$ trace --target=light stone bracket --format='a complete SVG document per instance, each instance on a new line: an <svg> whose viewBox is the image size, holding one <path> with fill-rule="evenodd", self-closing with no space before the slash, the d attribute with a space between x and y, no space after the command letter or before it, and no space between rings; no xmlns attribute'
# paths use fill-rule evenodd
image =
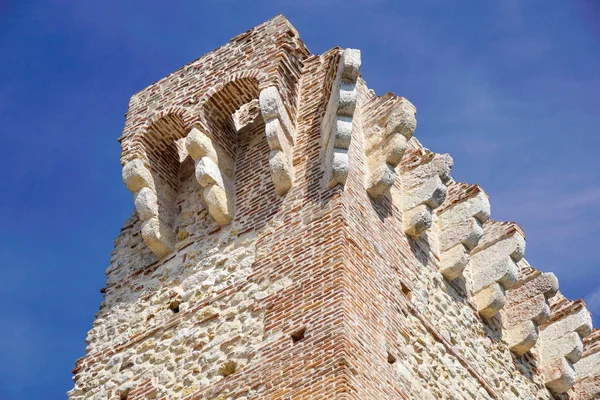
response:
<svg viewBox="0 0 600 400"><path fill-rule="evenodd" d="M356 85L359 74L361 62L361 54L359 49L345 49L341 55L336 76L332 86L331 93L324 117L321 124L322 149L324 154L325 172L325 182L330 189L338 184L344 186L349 172L349 162L348 151L351 141L354 114L357 102L357 90Z"/></svg>
<svg viewBox="0 0 600 400"><path fill-rule="evenodd" d="M271 150L269 158L269 163L271 171L271 175L275 186L276 192L281 196L285 195L292 186L294 177L293 170L293 147L295 139L295 133L293 125L284 105L281 97L276 87L270 87L263 89L260 93L259 102L261 113L265 123L265 130L268 143Z"/></svg>
<svg viewBox="0 0 600 400"><path fill-rule="evenodd" d="M582 357L578 362L573 365L576 373L576 382L573 388L575 394L575 398L580 399L590 399L600 397L600 329L597 329L583 340L583 352Z"/></svg>
<svg viewBox="0 0 600 400"><path fill-rule="evenodd" d="M593 329L591 315L582 300L571 301L565 298L561 293L552 298L550 309L550 320L540 328L540 342L541 370L544 376L546 387L555 394L563 393L569 390L575 384L577 377L576 370L573 365L579 361L583 354L583 339L591 334Z"/></svg>
<svg viewBox="0 0 600 400"><path fill-rule="evenodd" d="M519 280L514 287L506 292L505 305L500 312L502 320L503 337L515 355L520 356L524 354L532 348L538 340L539 334L539 326L550 319L550 308L548 300L557 293L559 285L556 276L552 273L543 273L531 267L524 258L518 264L519 268Z"/></svg>
<svg viewBox="0 0 600 400"><path fill-rule="evenodd" d="M483 235L483 224L490 218L490 203L487 194L476 184L471 185L464 183L450 182L447 187L447 195L445 201L436 211L440 228L440 273L447 279L451 281L461 276L469 261L471 251L477 246Z"/></svg>
<svg viewBox="0 0 600 400"><path fill-rule="evenodd" d="M483 224L483 235L476 248L472 250L466 270L471 292L473 293L473 299L481 316L485 318L492 318L505 305L505 292L517 283L519 275L519 268L517 264L524 256L525 248L525 237L520 227L514 223L489 220Z"/></svg>
<svg viewBox="0 0 600 400"><path fill-rule="evenodd" d="M235 209L234 172L235 165L235 161L224 151L206 134L195 127L190 130L187 136L185 142L186 147L190 155L195 162L195 175L198 182L203 187L203 197L207 205L209 213L219 225L224 226L229 224L233 220Z"/></svg>
<svg viewBox="0 0 600 400"><path fill-rule="evenodd" d="M175 234L172 227L161 218L157 196L153 177L150 171L146 167L141 159L134 159L126 163L122 171L123 180L128 188L133 193L134 199L134 206L142 223L141 231L143 239L147 246L161 259L173 250L175 243Z"/></svg>
<svg viewBox="0 0 600 400"><path fill-rule="evenodd" d="M388 191L397 178L396 168L401 161L404 154L416 128L416 109L412 103L401 97L390 99L391 95L387 95L382 98L376 98L369 103L369 110L365 113L377 115L369 115L369 120L363 129L366 133L366 151L368 168L367 185L367 192L375 200ZM382 106L383 110L371 109L381 107L380 103L392 100L395 104L392 108ZM383 111L387 115L378 115Z"/></svg>
<svg viewBox="0 0 600 400"><path fill-rule="evenodd" d="M400 171L402 187L402 203L405 234L413 238L419 238L432 224L432 211L438 207L445 201L447 189L445 183L450 180L450 174L453 164L452 158L446 154L442 155L434 153L426 149L415 149L402 159Z"/></svg>

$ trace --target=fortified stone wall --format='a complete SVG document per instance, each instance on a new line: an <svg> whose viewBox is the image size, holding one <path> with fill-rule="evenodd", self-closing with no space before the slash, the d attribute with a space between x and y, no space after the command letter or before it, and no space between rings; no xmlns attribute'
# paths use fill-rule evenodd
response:
<svg viewBox="0 0 600 400"><path fill-rule="evenodd" d="M279 15L132 96L121 142L124 181L133 194L135 211L115 241L102 304L86 340L86 353L73 368L75 386L68 394L71 400L94 399L587 399L600 398L600 337L582 300L570 301L559 293L555 275L536 270L525 260L525 235L516 224L490 220L490 201L479 185L456 182L451 177L453 161L449 155L432 153L415 138L416 109L408 100L390 93L377 97L360 76L361 55L359 50L334 48L320 56L310 54L289 22Z"/></svg>

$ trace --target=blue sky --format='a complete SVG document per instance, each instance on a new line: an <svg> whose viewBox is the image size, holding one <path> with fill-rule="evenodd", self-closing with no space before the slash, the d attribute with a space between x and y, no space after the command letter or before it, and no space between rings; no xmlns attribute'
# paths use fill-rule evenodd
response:
<svg viewBox="0 0 600 400"><path fill-rule="evenodd" d="M121 180L118 141L130 96L186 63L227 42L232 37L282 12L289 18L313 53L321 53L336 45L362 49L362 76L379 95L391 91L410 99L418 108L417 138L433 151L450 153L455 160L454 179L482 185L491 198L493 219L518 221L527 234L527 258L536 268L557 273L564 293L571 298L584 297L596 314L595 325L600 327L600 157L600 3L593 0L489 1L320 1L120 1L55 0L42 2L0 0L0 185L0 305L0 400L27 399L65 399L75 359L84 354L84 338L99 304L113 239L132 210L132 199Z"/></svg>

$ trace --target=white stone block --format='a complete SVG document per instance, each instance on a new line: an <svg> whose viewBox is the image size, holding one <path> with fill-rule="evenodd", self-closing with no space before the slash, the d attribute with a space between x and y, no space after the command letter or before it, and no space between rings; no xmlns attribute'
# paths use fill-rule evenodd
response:
<svg viewBox="0 0 600 400"><path fill-rule="evenodd" d="M472 217L476 218L482 223L486 222L489 219L491 210L489 199L485 193L481 192L476 195L456 204L444 212L440 215L441 219L442 228L458 223Z"/></svg>
<svg viewBox="0 0 600 400"><path fill-rule="evenodd" d="M513 326L503 332L503 337L510 349L515 355L520 356L524 354L532 348L536 343L539 336L537 326L531 321L525 321L518 325Z"/></svg>
<svg viewBox="0 0 600 400"><path fill-rule="evenodd" d="M339 184L344 185L348 176L349 166L348 150L344 149L333 148L332 153L331 160L331 164L329 174L329 187L331 188Z"/></svg>
<svg viewBox="0 0 600 400"><path fill-rule="evenodd" d="M473 296L473 300L481 316L488 319L494 316L505 304L505 300L504 289L498 283L494 283L480 291Z"/></svg>
<svg viewBox="0 0 600 400"><path fill-rule="evenodd" d="M576 371L578 380L581 380L587 377L592 376L600 376L600 352L596 352L580 359L574 366Z"/></svg>
<svg viewBox="0 0 600 400"><path fill-rule="evenodd" d="M403 135L395 134L390 136L385 140L379 153L380 154L374 154L374 158L375 158L380 162L385 162L389 163L393 168L397 167L401 160L407 148L408 144L407 140Z"/></svg>
<svg viewBox="0 0 600 400"><path fill-rule="evenodd" d="M265 122L266 123L275 118L279 119L285 134L292 145L295 139L295 131L291 120L289 117L287 110L279 92L275 86L272 86L261 90L259 97L259 106L261 110L261 114Z"/></svg>
<svg viewBox="0 0 600 400"><path fill-rule="evenodd" d="M582 337L586 337L592 332L593 328L591 315L586 308L583 308L578 311L559 320L553 322L546 326L542 327L540 336L546 343L559 338L571 332L577 332Z"/></svg>
<svg viewBox="0 0 600 400"><path fill-rule="evenodd" d="M559 288L559 281L553 273L542 273L542 274L518 287L511 289L507 304L512 304L521 303L527 301L528 299L542 295L547 299L553 297L557 292Z"/></svg>
<svg viewBox="0 0 600 400"><path fill-rule="evenodd" d="M514 325L519 324L525 321L529 320L533 321L536 325L541 325L549 319L550 315L550 308L543 294L531 298L524 302L516 304L510 302L510 298L512 294L512 289L507 292L507 298L503 316L504 322L504 326L508 327Z"/></svg>
<svg viewBox="0 0 600 400"><path fill-rule="evenodd" d="M543 339L542 342L541 354L542 358L542 364L545 365L555 362L556 359L563 357L572 363L575 363L580 360L583 352L583 343L581 338L577 332L571 332L557 339L549 341Z"/></svg>
<svg viewBox="0 0 600 400"><path fill-rule="evenodd" d="M154 189L154 180L150 171L145 166L142 160L138 159L134 159L127 162L123 168L122 173L122 177L125 184L132 193L135 193L141 190L142 188L147 187Z"/></svg>
<svg viewBox="0 0 600 400"><path fill-rule="evenodd" d="M281 108L283 103L276 87L272 86L261 90L259 97L259 104L263 118L266 120L279 117L282 111Z"/></svg>
<svg viewBox="0 0 600 400"><path fill-rule="evenodd" d="M206 156L216 161L218 160L218 156L210 138L205 134L198 129L199 128L194 127L190 131L186 137L185 142L186 148L192 159L196 160Z"/></svg>
<svg viewBox="0 0 600 400"><path fill-rule="evenodd" d="M491 258L487 263L473 263L473 255L471 255L470 266L472 288L473 292L477 292L490 285L496 282L500 284L504 289L508 289L514 285L518 280L519 269L515 262L510 257L506 256L504 258L498 259Z"/></svg>
<svg viewBox="0 0 600 400"><path fill-rule="evenodd" d="M158 200L156 195L153 190L147 187L141 188L141 190L134 194L134 205L137 212L141 220L144 221L154 217L158 217Z"/></svg>
<svg viewBox="0 0 600 400"><path fill-rule="evenodd" d="M233 177L235 166L235 160L230 156L215 143L213 142L211 138L194 126L190 131L186 137L185 144L189 154L194 160L198 160L204 157L210 158L214 163L218 165L222 173L229 177Z"/></svg>
<svg viewBox="0 0 600 400"><path fill-rule="evenodd" d="M268 121L265 125L265 131L268 143L271 150L281 150L289 159L293 158L291 144L288 139L281 124L279 119L275 118Z"/></svg>
<svg viewBox="0 0 600 400"><path fill-rule="evenodd" d="M425 204L432 209L439 207L444 201L446 194L446 187L438 176L433 176L419 186L410 189L405 192L403 196L403 205L405 209L410 209L421 204Z"/></svg>
<svg viewBox="0 0 600 400"><path fill-rule="evenodd" d="M567 361L566 359L561 357L554 362L543 367L541 371L544 376L546 387L554 393L557 394L563 393L569 390L575 384L576 378L576 374L572 364Z"/></svg>
<svg viewBox="0 0 600 400"><path fill-rule="evenodd" d="M404 222L404 229L406 234L414 238L421 236L425 231L431 227L432 222L432 218L431 209L427 205L423 204L404 212L403 218Z"/></svg>
<svg viewBox="0 0 600 400"><path fill-rule="evenodd" d="M229 224L233 220L234 214L234 202L233 195L229 195L226 190L217 185L209 185L204 189L203 194L204 199L208 207L209 213L219 225L224 226Z"/></svg>
<svg viewBox="0 0 600 400"><path fill-rule="evenodd" d="M376 199L388 191L389 189L394 183L397 177L396 171L392 166L387 163L382 163L380 167L375 170L370 172L369 177L369 182L368 186L367 191L372 198Z"/></svg>
<svg viewBox="0 0 600 400"><path fill-rule="evenodd" d="M347 149L349 148L352 136L352 126L353 122L351 117L342 116L338 116L335 121L333 128L334 146L336 148Z"/></svg>
<svg viewBox="0 0 600 400"><path fill-rule="evenodd" d="M282 151L271 151L269 159L269 163L271 171L271 175L275 186L276 192L281 196L285 195L292 185L293 177L292 168L288 159Z"/></svg>
<svg viewBox="0 0 600 400"><path fill-rule="evenodd" d="M447 280L451 281L461 276L469 261L469 254L464 245L458 244L450 249L441 253L441 265L440 272Z"/></svg>
<svg viewBox="0 0 600 400"><path fill-rule="evenodd" d="M339 88L339 94L338 105L336 114L339 116L347 116L352 117L356 107L357 97L357 93L356 84L352 82L346 81L341 81Z"/></svg>
<svg viewBox="0 0 600 400"><path fill-rule="evenodd" d="M356 49L346 48L342 54L340 61L340 74L342 79L351 81L356 82L360 72L361 60L361 54L360 50Z"/></svg>
<svg viewBox="0 0 600 400"><path fill-rule="evenodd" d="M488 243L488 247L482 249L478 248L472 254L476 262L486 262L485 260L491 260L508 256L516 263L522 259L525 253L526 244L525 239L523 236L517 233L513 233L512 235L504 237L493 243Z"/></svg>
<svg viewBox="0 0 600 400"><path fill-rule="evenodd" d="M402 99L400 103L392 110L386 124L386 130L389 136L390 135L398 133L407 139L411 139L416 129L417 124L416 117L416 107L406 99Z"/></svg>
<svg viewBox="0 0 600 400"><path fill-rule="evenodd" d="M175 236L171 228L162 222L158 218L154 217L143 222L141 232L145 243L159 258L163 258L173 250L175 242Z"/></svg>
<svg viewBox="0 0 600 400"><path fill-rule="evenodd" d="M445 251L461 243L468 249L473 249L477 244L483 235L483 229L480 222L474 218L470 218L466 220L448 227L440 232L440 250Z"/></svg>
<svg viewBox="0 0 600 400"><path fill-rule="evenodd" d="M429 162L424 163L409 171L403 174L403 185L408 188L412 188L421 185L426 181L434 177L439 177L440 180L445 183L450 179L453 165L453 159L447 154L435 154Z"/></svg>
<svg viewBox="0 0 600 400"><path fill-rule="evenodd" d="M225 182L223 178L222 174L218 166L211 158L207 157L203 157L195 161L195 170L196 178L199 184L203 187L211 185L216 185L222 188L225 188Z"/></svg>
<svg viewBox="0 0 600 400"><path fill-rule="evenodd" d="M516 263L523 257L525 249L525 240L522 235L515 233L492 244L488 247L478 251L477 247L471 254L471 258L469 264L469 269L471 273L472 289L475 293L493 282L499 282L506 290L515 285L518 279L519 268Z"/></svg>

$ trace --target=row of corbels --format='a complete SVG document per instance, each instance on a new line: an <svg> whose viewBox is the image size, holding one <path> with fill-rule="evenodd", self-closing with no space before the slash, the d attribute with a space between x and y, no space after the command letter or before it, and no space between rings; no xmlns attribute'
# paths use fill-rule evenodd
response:
<svg viewBox="0 0 600 400"><path fill-rule="evenodd" d="M207 135L194 126L186 136L185 143L186 148L195 163L195 173L196 179L202 188L202 195L208 207L209 212L218 224L223 225L229 224L233 217L235 203L233 186L234 160L225 152ZM126 163L122 173L124 181L129 190L133 193L135 209L142 223L142 237L148 247L161 259L173 251L176 243L173 221L169 221L164 217L166 208L173 205L160 204L155 181L150 169L141 159L135 159Z"/></svg>
<svg viewBox="0 0 600 400"><path fill-rule="evenodd" d="M414 238L421 237L434 223L437 234L437 247L440 256L439 272L450 281L460 278L465 279L470 297L482 317L486 319L497 317L501 324L503 339L515 355L521 356L534 348L541 360L541 370L547 387L554 393L563 393L571 389L577 380L583 380L580 392L591 393L600 390L600 343L600 334L588 341L583 340L592 332L591 315L581 300L570 301L558 294L558 280L554 274L541 272L531 267L525 259L525 235L517 224L490 220L490 205L488 197L479 186L453 182L449 176L452 165L451 158L419 148L407 152L400 164L402 196L406 234ZM592 348L583 359L585 347ZM415 214L423 217L414 218ZM440 187L445 184L445 190Z"/></svg>
<svg viewBox="0 0 600 400"><path fill-rule="evenodd" d="M347 49L342 52L327 109L322 125L322 139L323 153L326 160L326 179L328 187L345 184L348 172L348 150L351 139L354 113L357 101L357 91L356 86L361 63L360 50ZM184 140L187 151L194 161L196 178L202 189L203 197L207 205L209 213L220 226L230 225L235 213L235 190L234 186L235 162L218 144L210 133L203 131L199 126L193 126ZM162 211L171 205L161 204L149 163L140 159L134 159L126 163L123 169L123 178L127 186L134 196L134 205L142 223L142 236L148 247L161 259L173 251L176 241L174 222L166 219ZM292 159L295 140L295 128L277 88L272 86L261 90L259 97L259 105L262 117L265 123L265 132L270 149L269 164L276 192L281 196L285 195L293 185L294 176Z"/></svg>
<svg viewBox="0 0 600 400"><path fill-rule="evenodd" d="M572 390L573 399L578 400L596 399L600 397L600 329L597 329L583 339L583 350L581 359L573 365L576 373L576 382Z"/></svg>
<svg viewBox="0 0 600 400"><path fill-rule="evenodd" d="M515 355L522 356L536 346L540 349L542 369L547 387L555 393L565 392L574 385L576 364L582 354L583 340L592 330L590 313L577 301L560 311L549 303L559 290L556 275L535 270L525 261L525 235L517 224L490 220L490 202L485 192L477 185L454 182L450 175L453 164L452 158L446 154L436 154L410 142L416 127L416 109L407 99L390 94L379 97L373 96L363 106L362 113L368 171L366 192L375 200L388 192L400 177L404 231L407 236L417 240L430 230L437 233L437 250L439 254L439 272L450 281L460 278L465 280L470 297L482 317L486 319L497 317L501 324L503 338ZM580 363L589 389L590 376L598 376L600 353L598 344ZM343 180L330 180L330 186L343 183L347 174L347 163ZM348 140L344 142L344 153L347 157Z"/></svg>
<svg viewBox="0 0 600 400"><path fill-rule="evenodd" d="M324 179L326 186L330 188L340 185L345 186L349 171L349 158L348 153L351 142L355 111L357 107L357 100L358 96L357 85L358 78L360 74L361 58L360 50L354 49L345 49L341 53L335 77L333 81L328 102L321 125L321 153L324 159L325 171Z"/></svg>
<svg viewBox="0 0 600 400"><path fill-rule="evenodd" d="M550 316L547 322L540 327L540 338L539 343L536 347L541 359L541 370L544 375L546 385L553 393L564 393L571 389L579 379L584 379L588 376L600 376L600 363L590 365L590 361L598 361L598 357L591 354L582 360L584 352L584 341L593 331L592 319L590 313L581 299L573 301L567 299L559 293L551 299Z"/></svg>
<svg viewBox="0 0 600 400"><path fill-rule="evenodd" d="M360 73L361 57L360 50L346 49L341 52L325 115L321 124L322 154L324 158L326 187L345 185L349 169L348 151L351 141L355 110L357 105L357 81ZM213 139L212 135L195 125L188 133L185 140L186 149L195 162L196 179L203 189L203 197L207 205L209 213L220 226L231 224L235 211L235 189L233 185L235 170L235 161ZM126 163L123 169L123 179L134 196L135 208L142 222L142 235L147 245L160 259L174 250L176 242L174 222L166 219L161 211L170 206L161 202L157 193L154 178L147 160L135 159ZM295 128L277 88L273 86L261 90L259 97L259 106L265 125L265 132L270 149L269 164L276 192L281 196L285 195L293 185L294 177L292 157L295 138ZM389 137L384 146L387 155L388 171L394 175L392 180L386 177L388 188L396 178L394 169L398 164L415 127L414 107L406 101L394 110L388 122ZM370 193L384 189L381 182L375 182L371 176L373 187L369 188Z"/></svg>
<svg viewBox="0 0 600 400"><path fill-rule="evenodd" d="M366 148L370 175L367 191L375 199L387 192L397 178L395 171L399 170L405 233L416 240L436 224L439 271L449 282L459 278L465 279L471 299L484 319L490 319L497 316L501 323L503 338L515 355L521 356L538 344L542 369L547 387L555 393L563 393L572 387L576 379L574 363L581 358L584 337L591 331L591 319L588 311L582 306L552 312L549 302L558 290L558 281L553 273L543 273L532 268L524 258L525 248L525 235L517 224L490 220L490 199L479 186L455 182L450 177L453 161L448 155L435 154L418 146L409 151L407 147L415 128L414 107L404 99L389 94L378 98L371 99L365 108ZM587 356L580 369L585 370L586 382L591 382L588 376L597 374L600 352L596 351ZM396 133L392 127L399 125L412 127L404 131L405 135Z"/></svg>
<svg viewBox="0 0 600 400"><path fill-rule="evenodd" d="M195 163L195 177L202 189L202 196L208 208L208 212L219 225L224 226L230 224L235 214L235 190L234 186L235 160L213 140L212 136L195 125L189 131L185 139L186 150ZM160 204L153 175L148 165L140 159L135 159L126 163L123 169L123 180L134 196L134 205L142 224L142 237L149 248L161 259L172 252L176 243L174 222L165 219L163 210L173 205ZM284 196L293 183L292 154L294 142L294 128L277 88L269 87L260 91L259 104L262 117L265 123L265 131L271 151L269 158L271 174L277 193Z"/></svg>

